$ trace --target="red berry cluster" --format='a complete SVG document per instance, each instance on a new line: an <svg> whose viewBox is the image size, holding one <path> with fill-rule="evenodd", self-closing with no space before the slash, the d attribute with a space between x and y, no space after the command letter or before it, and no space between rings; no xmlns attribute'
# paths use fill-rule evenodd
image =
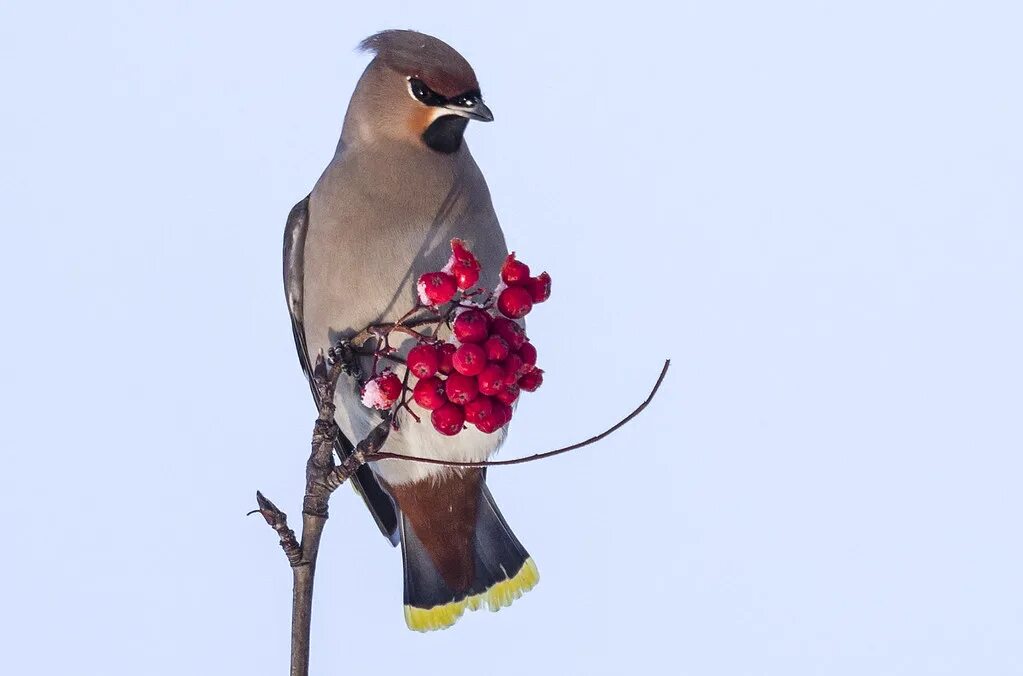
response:
<svg viewBox="0 0 1023 676"><path fill-rule="evenodd" d="M526 315L536 303L544 302L550 297L551 277L545 272L532 278L527 265L509 254L501 269L501 285L481 305L467 299L484 295L483 289L472 289L480 277L480 263L459 239L451 242L452 256L444 270L421 275L417 286L421 304L435 307L451 302L460 290L463 294L445 316L451 320L452 337L448 343L425 338L409 351L406 361L409 372L418 380L411 390L412 399L422 408L431 411L431 423L443 435L456 435L468 422L484 433L493 433L508 423L512 416L512 406L522 391L533 392L543 383L543 371L536 366L537 350L516 320ZM386 371L369 382L363 389L363 402L368 406L386 410L396 403L404 390L395 373Z"/></svg>

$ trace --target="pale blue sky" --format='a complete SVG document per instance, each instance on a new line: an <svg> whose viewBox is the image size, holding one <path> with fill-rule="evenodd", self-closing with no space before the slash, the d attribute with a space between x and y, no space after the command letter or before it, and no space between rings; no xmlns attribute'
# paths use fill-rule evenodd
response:
<svg viewBox="0 0 1023 676"><path fill-rule="evenodd" d="M454 630L423 636L404 629L400 562L348 488L336 495L321 555L313 626L316 674L780 674L1023 674L1023 493L1023 178L1022 9L1013 2L898 2L538 3L354 3L204 2L166 3L6 3L0 11L0 171L7 322L0 336L0 496L5 514L0 621L0 671L11 674L282 674L287 664L290 574L272 533L248 511L257 487L297 518L312 410L295 356L280 281L280 237L289 208L306 193L333 152L350 92L367 59L352 47L382 27L415 27L448 40L473 62L497 121L467 132L513 247L554 276L554 297L530 318L548 380L519 409L505 456L539 451L589 436L634 406L668 355L675 364L661 396L638 421L599 446L545 463L491 472L491 486L506 516L539 565L542 583L508 611L468 615Z"/></svg>

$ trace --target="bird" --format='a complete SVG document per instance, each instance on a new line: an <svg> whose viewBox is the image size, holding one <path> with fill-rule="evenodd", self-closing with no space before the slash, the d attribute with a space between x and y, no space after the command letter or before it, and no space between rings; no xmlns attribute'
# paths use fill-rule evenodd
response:
<svg viewBox="0 0 1023 676"><path fill-rule="evenodd" d="M481 286L495 288L508 248L484 177L463 138L469 121L491 122L495 117L483 99L475 71L461 54L440 39L412 30L384 30L363 40L358 47L372 56L353 91L335 152L311 192L290 211L284 237L284 285L295 341L303 371L311 384L316 357L369 325L395 320L415 303L418 274L442 268L450 255L449 242L459 237L482 263ZM467 609L502 609L538 583L538 568L503 518L487 485L485 468L458 468L388 458L362 466L352 480L384 536L402 550L405 620L410 630L429 631L451 627ZM390 433L382 451L454 461L483 461L493 456L506 438L507 427L489 435L470 427L455 436L442 436L429 425L407 421ZM337 385L335 422L344 437L335 446L342 458L379 423L379 415L362 404L358 380L345 376ZM400 354L412 345L398 345Z"/></svg>

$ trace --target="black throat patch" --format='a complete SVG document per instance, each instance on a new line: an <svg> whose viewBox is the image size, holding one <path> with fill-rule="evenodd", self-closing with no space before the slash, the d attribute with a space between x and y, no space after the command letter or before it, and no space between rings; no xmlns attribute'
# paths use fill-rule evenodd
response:
<svg viewBox="0 0 1023 676"><path fill-rule="evenodd" d="M469 121L467 118L457 115L445 115L436 119L426 130L422 135L422 139L427 146L436 151L447 154L455 153L462 144L464 132Z"/></svg>

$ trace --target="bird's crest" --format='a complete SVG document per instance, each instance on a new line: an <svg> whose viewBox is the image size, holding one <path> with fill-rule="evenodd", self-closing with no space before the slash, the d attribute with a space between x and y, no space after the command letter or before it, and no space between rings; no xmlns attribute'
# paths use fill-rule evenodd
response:
<svg viewBox="0 0 1023 676"><path fill-rule="evenodd" d="M453 48L437 38L411 30L385 30L368 37L360 43L359 49L373 53L381 62L407 76L420 78L433 90L445 96L452 96L479 89L477 78L470 64Z"/></svg>

